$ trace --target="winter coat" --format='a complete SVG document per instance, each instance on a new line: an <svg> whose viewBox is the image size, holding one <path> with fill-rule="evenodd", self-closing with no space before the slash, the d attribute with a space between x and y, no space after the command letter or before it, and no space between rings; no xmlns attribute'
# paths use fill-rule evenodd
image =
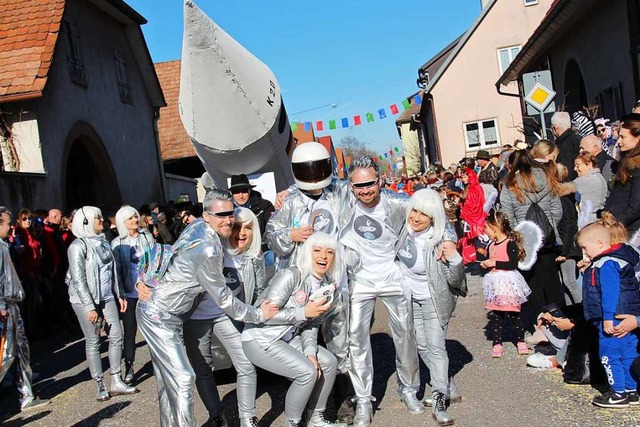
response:
<svg viewBox="0 0 640 427"><path fill-rule="evenodd" d="M567 258L578 259L582 259L582 252L577 245L575 238L578 232L578 213L576 209L574 196L572 194L560 197L563 210L563 214L558 226L558 231L560 239L562 243L561 255Z"/></svg>
<svg viewBox="0 0 640 427"><path fill-rule="evenodd" d="M615 315L623 314L640 315L640 291L638 281L635 276L634 268L639 262L639 253L629 245L618 244L593 259L591 265L583 275L583 307L586 320L614 320Z"/></svg>
<svg viewBox="0 0 640 427"><path fill-rule="evenodd" d="M556 233L556 239L558 244L562 243L559 237L559 233L557 228L561 220L563 211L562 204L558 195L551 192L545 171L541 168L533 168L533 181L537 190L535 192L524 190L524 199L522 202L518 200L515 194L505 185L500 193L501 209L508 217L513 227L525 219L526 214L532 202L537 202L540 208L546 213L550 223L553 226ZM517 183L524 189L521 178L517 177Z"/></svg>
<svg viewBox="0 0 640 427"><path fill-rule="evenodd" d="M428 282L429 290L436 312L439 322L443 328L447 325L455 309L458 295L466 295L467 291L467 284L461 255L458 260L446 262L438 259L438 253L442 243L446 241L450 241L456 243L458 239L454 229L450 224L446 224L443 236L439 243L433 246L425 245L422 255L424 257L425 269L425 276ZM408 236L408 229L405 227L400 235L399 240L398 250L403 247ZM411 273L402 261L397 260L400 269L405 275Z"/></svg>
<svg viewBox="0 0 640 427"><path fill-rule="evenodd" d="M630 159L629 165L632 171L629 181L625 184L616 178L604 206L604 210L612 213L618 221L622 222L627 228L629 235L631 235L640 229L640 155Z"/></svg>
<svg viewBox="0 0 640 427"><path fill-rule="evenodd" d="M248 203L243 206L250 209L255 215L257 217L260 228L261 235L264 236L267 224L272 215L275 210L275 208L272 203L268 200L263 198L260 192L251 189Z"/></svg>
<svg viewBox="0 0 640 427"><path fill-rule="evenodd" d="M583 176L577 177L573 182L577 190L580 194L580 206L581 210L580 217L581 220L580 227L581 228L588 224L597 220L597 212L603 209L608 192L607 185L604 176L600 173L600 169L596 168L589 171Z"/></svg>
<svg viewBox="0 0 640 427"><path fill-rule="evenodd" d="M580 143L582 138L572 130L570 129L563 133L563 134L556 138L555 143L560 151L556 161L566 166L568 170L568 179L572 180L576 178L577 174L574 169L574 162L580 151Z"/></svg>

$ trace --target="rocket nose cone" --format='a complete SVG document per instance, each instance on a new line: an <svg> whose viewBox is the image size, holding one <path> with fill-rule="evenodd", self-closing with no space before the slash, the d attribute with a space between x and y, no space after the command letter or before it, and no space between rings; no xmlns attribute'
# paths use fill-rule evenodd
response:
<svg viewBox="0 0 640 427"><path fill-rule="evenodd" d="M207 15L191 0L184 0L184 29L183 48L190 49L192 48L197 49L204 47L211 47L215 42L214 33L211 29L213 23Z"/></svg>

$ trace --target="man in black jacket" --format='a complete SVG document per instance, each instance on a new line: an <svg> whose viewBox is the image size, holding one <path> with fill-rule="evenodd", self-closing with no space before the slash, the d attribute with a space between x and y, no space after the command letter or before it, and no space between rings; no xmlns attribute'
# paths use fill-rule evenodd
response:
<svg viewBox="0 0 640 427"><path fill-rule="evenodd" d="M574 169L574 161L579 153L581 137L574 132L571 127L571 119L569 113L565 112L555 112L551 119L551 129L555 137L555 143L558 147L560 152L556 162L564 164L567 168L569 173L568 180L571 181L578 176Z"/></svg>
<svg viewBox="0 0 640 427"><path fill-rule="evenodd" d="M246 175L242 174L231 176L231 184L229 188L233 196L234 204L237 207L244 207L250 209L256 216L259 222L261 235L264 236L266 224L275 210L273 204L268 200L262 198L261 194L253 189L255 186L251 185Z"/></svg>

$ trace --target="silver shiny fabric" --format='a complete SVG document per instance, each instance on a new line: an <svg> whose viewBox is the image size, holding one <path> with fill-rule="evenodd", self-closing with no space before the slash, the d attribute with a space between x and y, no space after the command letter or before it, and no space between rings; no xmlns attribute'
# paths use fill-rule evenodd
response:
<svg viewBox="0 0 640 427"><path fill-rule="evenodd" d="M154 288L149 302L139 301L136 313L139 328L148 344L157 381L160 410L161 426L195 426L193 394L195 375L182 344L182 321L179 316L188 312L199 294L206 291L227 316L237 321L262 323L264 318L261 310L246 304L234 297L232 292L226 285L226 281L223 275L223 248L217 234L202 219L198 219L188 226L173 247L174 253L171 264L161 282Z"/></svg>
<svg viewBox="0 0 640 427"><path fill-rule="evenodd" d="M111 248L103 235L86 238L78 238L73 241L68 249L69 268L67 272L65 281L68 286L68 291L71 304L80 304L88 311L93 310L94 306L99 304L102 298L100 294L100 268L101 262L97 253L91 241L97 238L111 254ZM114 282L112 288L112 292L115 298L124 298L125 292L122 284L118 277L115 267L115 262L112 262L112 277L114 277Z"/></svg>
<svg viewBox="0 0 640 427"><path fill-rule="evenodd" d="M7 311L8 316L4 320L6 328L6 338L4 350L0 356L2 360L2 367L0 371L0 384L15 360L18 359L17 372L18 385L21 407L24 407L34 399L31 387L32 379L32 371L30 365L30 350L18 305L24 298L24 292L20 281L11 259L7 243L0 239L0 309Z"/></svg>
<svg viewBox="0 0 640 427"><path fill-rule="evenodd" d="M265 238L270 248L277 256L276 266L278 270L289 267L297 255L298 250L301 244L292 241L289 234L294 225L295 217L303 217L312 213L314 201L302 192L295 189L284 202L281 208L275 212L267 224ZM321 325L321 331L326 347L338 358L338 371L346 374L349 365L348 346L349 297L345 271L339 281L340 285L340 297L338 303L325 316ZM339 228L342 222L340 216L343 212L342 202L351 193L346 183L335 180L323 190L323 197L329 205L336 219Z"/></svg>
<svg viewBox="0 0 640 427"><path fill-rule="evenodd" d="M418 353L427 367L430 374L432 391L437 391L448 396L449 386L449 359L445 344L448 325L442 326L438 318L434 304L432 299L418 301L413 300L413 315L416 337Z"/></svg>
<svg viewBox="0 0 640 427"><path fill-rule="evenodd" d="M120 375L120 365L122 350L123 337L118 308L114 300L108 300L97 305L91 310L96 310L106 323L105 329L109 331L108 336L109 341L108 354L110 369L112 375ZM85 338L85 351L90 373L93 379L99 378L103 376L102 360L100 349L100 332L99 325L91 323L88 319L88 313L84 306L80 304L72 304L72 307L78 319L82 331Z"/></svg>

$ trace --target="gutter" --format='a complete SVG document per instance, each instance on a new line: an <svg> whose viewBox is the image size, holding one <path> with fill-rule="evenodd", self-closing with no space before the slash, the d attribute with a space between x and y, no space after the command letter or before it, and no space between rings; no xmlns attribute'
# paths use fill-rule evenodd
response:
<svg viewBox="0 0 640 427"><path fill-rule="evenodd" d="M30 91L32 92L20 93L22 94L4 96L0 97L0 104L5 103L18 102L30 100L42 97L42 91Z"/></svg>

